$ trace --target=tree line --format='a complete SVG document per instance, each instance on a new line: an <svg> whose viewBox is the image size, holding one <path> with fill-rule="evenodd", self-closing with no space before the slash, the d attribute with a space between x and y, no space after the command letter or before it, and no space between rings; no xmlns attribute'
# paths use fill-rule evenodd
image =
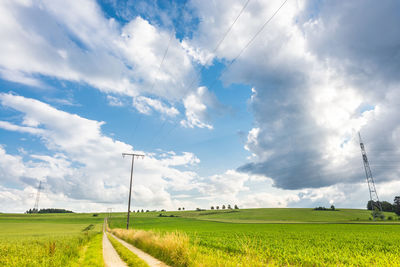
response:
<svg viewBox="0 0 400 267"><path fill-rule="evenodd" d="M72 211L64 209L50 208L46 208L48 209L39 209L41 210L34 209L30 209L25 212L27 214L39 213L43 214L48 213L73 213Z"/></svg>
<svg viewBox="0 0 400 267"><path fill-rule="evenodd" d="M387 201L381 201L377 202L380 203L382 208L382 211L389 212L395 212L399 217L400 215L400 196L396 196L394 199L394 200L393 204ZM367 204L367 208L368 210L372 210L373 208L373 202L371 199Z"/></svg>

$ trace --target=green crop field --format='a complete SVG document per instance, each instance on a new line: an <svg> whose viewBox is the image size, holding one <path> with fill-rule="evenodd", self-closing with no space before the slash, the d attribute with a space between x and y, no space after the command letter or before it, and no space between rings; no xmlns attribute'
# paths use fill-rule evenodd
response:
<svg viewBox="0 0 400 267"><path fill-rule="evenodd" d="M101 247L101 238L98 237L101 230L103 218L99 217L93 217L92 214L0 214L0 266L89 266L88 263L92 266L102 266ZM83 230L91 224L95 227L87 232L81 230ZM100 257L100 263L94 259Z"/></svg>
<svg viewBox="0 0 400 267"><path fill-rule="evenodd" d="M272 265L333 266L343 265L364 266L400 266L400 225L398 219L390 212L385 216L392 216L394 220L376 223L369 220L370 212L363 210L318 211L310 209L252 209L233 212L229 210L221 211L207 211L163 212L164 215L172 215L180 217L159 217L160 212L139 213L134 215L131 223L135 229L152 230L162 235L171 232L179 231L185 233L190 239L190 256L195 260L188 260L188 265L194 266L212 262L221 266L264 266L268 264ZM125 214L114 214L110 222L110 228L125 228ZM139 241L135 244L140 245Z"/></svg>
<svg viewBox="0 0 400 267"><path fill-rule="evenodd" d="M125 227L126 213L113 213L108 222L114 234L142 249L173 266L352 266L400 266L400 220L392 213L385 213L386 218L391 217L391 220L379 221L370 221L370 212L365 210L343 209L336 211L317 211L310 209L249 209L241 210L162 212L132 213L131 225L136 231L117 230ZM104 214L95 217L90 214L0 214L0 266L103 266L101 239L101 230ZM135 259L127 251L123 252L127 259ZM82 230L93 224L93 229L86 232Z"/></svg>

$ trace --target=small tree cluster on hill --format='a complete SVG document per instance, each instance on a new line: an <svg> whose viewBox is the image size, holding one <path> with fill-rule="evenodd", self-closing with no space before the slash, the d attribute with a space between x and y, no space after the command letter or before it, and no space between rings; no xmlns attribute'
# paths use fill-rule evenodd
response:
<svg viewBox="0 0 400 267"><path fill-rule="evenodd" d="M49 213L73 213L72 211L63 209L49 208L47 209L41 209L38 211L34 209L30 209L24 213L30 214L33 213L42 213L40 214Z"/></svg>
<svg viewBox="0 0 400 267"><path fill-rule="evenodd" d="M335 211L336 210L334 206L335 205L331 205L331 207L329 208L322 207L322 206L314 208L314 210L318 210L329 211Z"/></svg>
<svg viewBox="0 0 400 267"><path fill-rule="evenodd" d="M227 206L223 205L222 204L222 209L232 209L232 207L229 203ZM220 207L218 206L211 206L210 209L212 210L217 209L218 211ZM234 209L238 209L240 208L236 205L234 205Z"/></svg>

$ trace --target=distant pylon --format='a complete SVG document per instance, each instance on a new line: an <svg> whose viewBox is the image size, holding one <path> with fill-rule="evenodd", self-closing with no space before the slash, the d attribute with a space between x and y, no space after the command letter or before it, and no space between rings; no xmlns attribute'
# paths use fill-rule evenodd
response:
<svg viewBox="0 0 400 267"><path fill-rule="evenodd" d="M39 185L37 191L36 199L33 211L36 213L38 212L38 207L40 195L40 190L42 189L41 186L41 182L40 180Z"/></svg>
<svg viewBox="0 0 400 267"><path fill-rule="evenodd" d="M364 145L362 141L360 132L357 134L359 135L359 139L361 150L363 161L365 171L368 185L369 189L370 197L372 208L373 211L377 209L378 211L382 211L382 207L376 190L374 180L372 174L367 156Z"/></svg>

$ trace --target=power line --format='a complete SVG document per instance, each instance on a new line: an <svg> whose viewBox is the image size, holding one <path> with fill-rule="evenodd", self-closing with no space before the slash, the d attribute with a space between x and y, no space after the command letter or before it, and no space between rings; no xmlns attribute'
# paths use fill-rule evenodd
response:
<svg viewBox="0 0 400 267"><path fill-rule="evenodd" d="M233 27L248 5L250 1L251 0L247 0L234 20L229 27L225 32L222 37L219 41L216 46L212 51L211 53L214 54L219 48ZM196 71L197 74L187 87L186 86L185 91L190 88L191 88L193 84L204 69L206 65L202 65L201 69L197 72ZM174 126L168 133L172 132L173 128L175 128L178 124L178 122L176 122ZM165 121L164 124L159 128L161 129L164 127ZM159 134L157 134L153 136L155 137ZM157 133L162 131L158 130ZM153 143L153 140L150 142Z"/></svg>
<svg viewBox="0 0 400 267"><path fill-rule="evenodd" d="M242 49L239 53L225 68L220 74L212 83L210 86L211 89L217 81L222 77L222 75L226 73L228 69L232 66L243 53L251 44L257 37L265 28L269 23L276 15L286 3L289 0L285 0L279 7L272 15L272 16L267 19L261 27L256 33L248 42Z"/></svg>
<svg viewBox="0 0 400 267"><path fill-rule="evenodd" d="M224 34L220 40L217 44L215 48L213 49L211 53L214 54L219 48L222 43L237 21L242 14L245 9L250 1L251 0L247 0L247 2L245 3L235 19L234 20L230 26ZM199 72L198 70L198 75L194 76L196 77L194 78L186 89L191 88L196 79L199 74L204 70L205 66L203 64Z"/></svg>
<svg viewBox="0 0 400 267"><path fill-rule="evenodd" d="M152 85L149 91L152 92L157 82L157 77L162 67L169 50L171 44L174 34L175 36L174 31L171 31L170 37L166 48L165 50L159 66L154 77ZM138 121L136 124L135 130L132 138L135 136L136 132L136 130L141 121L141 116L138 120ZM186 6L187 2L185 2L182 8L182 10L184 10Z"/></svg>

